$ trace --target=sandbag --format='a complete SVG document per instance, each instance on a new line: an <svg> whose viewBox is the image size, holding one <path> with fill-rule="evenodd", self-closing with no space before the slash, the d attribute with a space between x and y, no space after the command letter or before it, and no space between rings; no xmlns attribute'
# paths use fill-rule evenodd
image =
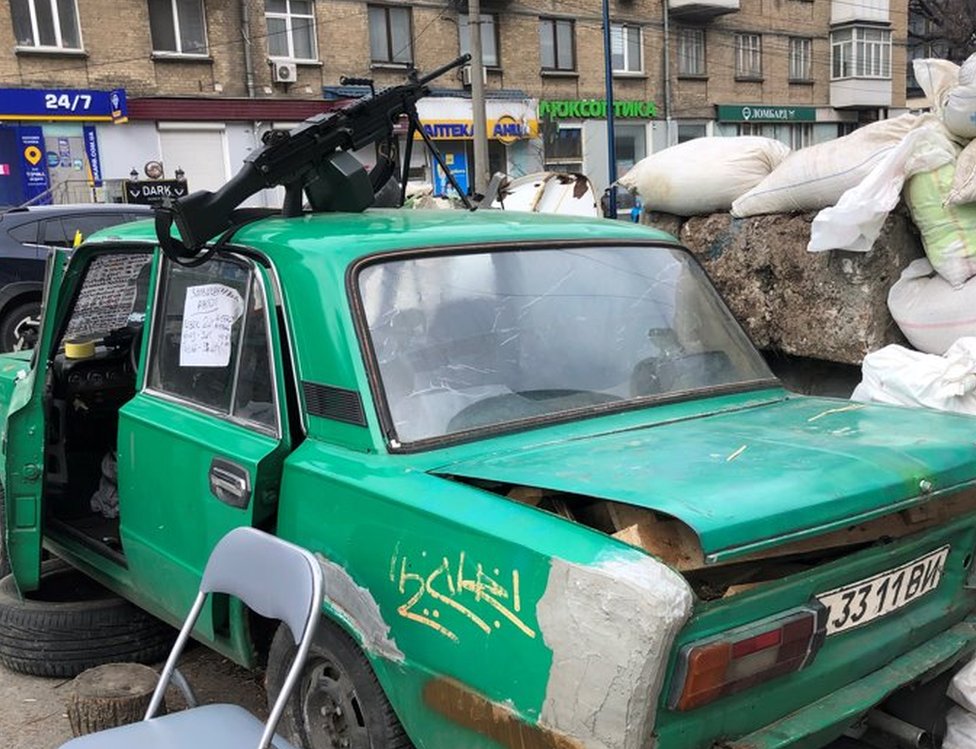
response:
<svg viewBox="0 0 976 749"><path fill-rule="evenodd" d="M963 138L976 138L976 55L971 55L959 69L957 84L948 90L942 114L942 118L947 127L956 135Z"/></svg>
<svg viewBox="0 0 976 749"><path fill-rule="evenodd" d="M972 140L957 157L956 161L952 187L946 199L946 205L959 205L969 203L976 203L976 140Z"/></svg>
<svg viewBox="0 0 976 749"><path fill-rule="evenodd" d="M952 707L946 715L947 725L946 734L942 744L942 749L976 749L976 714L959 707Z"/></svg>
<svg viewBox="0 0 976 749"><path fill-rule="evenodd" d="M954 675L947 690L947 695L958 705L971 712L976 712L976 659L975 657Z"/></svg>
<svg viewBox="0 0 976 749"><path fill-rule="evenodd" d="M789 148L777 140L756 136L699 138L661 150L639 161L617 183L639 195L646 209L684 216L703 215L728 211L734 200L760 182L789 154Z"/></svg>
<svg viewBox="0 0 976 749"><path fill-rule="evenodd" d="M798 150L793 152L764 179L732 204L732 215L738 217L775 213L787 213L817 210L836 204L845 191L860 183L891 150L895 148L910 131L922 124L931 123L936 119L931 115L904 114L898 117L873 123L861 128L846 136Z"/></svg>
<svg viewBox="0 0 976 749"><path fill-rule="evenodd" d="M958 65L948 60L932 58L912 60L915 78L927 99L929 100L933 114L940 117L950 90L959 84L960 69Z"/></svg>
<svg viewBox="0 0 976 749"><path fill-rule="evenodd" d="M976 204L948 205L947 200L952 188L956 168L954 164L948 164L934 171L917 174L908 180L904 195L913 220L920 232L926 255L937 272L953 286L958 287L976 274Z"/></svg>
<svg viewBox="0 0 976 749"><path fill-rule="evenodd" d="M811 237L806 249L812 252L840 249L851 251L867 252L871 250L889 213L899 202L905 180L915 174L932 170L952 162L956 156L956 147L941 124L934 122L929 126L919 127L907 134L898 145L887 153L861 182L843 193L836 205L825 208L814 218L811 228Z"/></svg>
<svg viewBox="0 0 976 749"><path fill-rule="evenodd" d="M976 416L976 337L960 338L942 357L915 351L896 345L889 345L864 357L862 367L862 381L854 390L851 399L857 401L930 408Z"/></svg>
<svg viewBox="0 0 976 749"><path fill-rule="evenodd" d="M976 336L976 277L957 289L936 273L927 259L922 258L911 263L901 274L900 278L889 291L887 302L892 317L909 342L919 351L939 355L945 353L961 337Z"/></svg>

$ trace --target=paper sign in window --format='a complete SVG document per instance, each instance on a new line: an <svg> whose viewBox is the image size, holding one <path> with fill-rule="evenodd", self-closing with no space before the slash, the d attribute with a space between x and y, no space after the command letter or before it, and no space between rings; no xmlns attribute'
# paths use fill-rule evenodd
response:
<svg viewBox="0 0 976 749"><path fill-rule="evenodd" d="M243 301L239 292L234 288L221 284L208 284L188 287L186 291L180 349L180 367L225 367L229 365L231 356L234 324L243 314Z"/></svg>

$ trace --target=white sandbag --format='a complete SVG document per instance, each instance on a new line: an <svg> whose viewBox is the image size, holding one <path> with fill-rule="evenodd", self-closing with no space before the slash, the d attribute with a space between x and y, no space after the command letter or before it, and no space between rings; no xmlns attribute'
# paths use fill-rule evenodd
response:
<svg viewBox="0 0 976 749"><path fill-rule="evenodd" d="M890 345L867 355L862 364L862 380L850 398L856 401L931 408L939 410L976 415L976 337L961 338L942 356L921 353L896 345Z"/></svg>
<svg viewBox="0 0 976 749"><path fill-rule="evenodd" d="M957 84L949 89L942 113L942 119L951 132L962 138L976 138L976 54L965 61L959 71Z"/></svg>
<svg viewBox="0 0 976 749"><path fill-rule="evenodd" d="M954 288L944 279L936 273L927 259L923 258L910 263L889 291L887 302L890 313L901 331L915 348L926 353L940 355L944 353L961 337L976 336L976 277L958 288Z"/></svg>
<svg viewBox="0 0 976 749"><path fill-rule="evenodd" d="M760 182L789 154L789 148L777 140L756 136L698 138L661 150L641 160L617 182L625 188L639 194L646 209L684 216L702 215L729 210L734 200Z"/></svg>
<svg viewBox="0 0 976 749"><path fill-rule="evenodd" d="M798 150L793 152L761 182L732 203L732 216L741 217L772 213L787 213L817 210L836 204L845 191L859 184L891 150L895 148L910 131L923 124L930 124L936 119L931 115L904 114L898 117L873 123L861 128L846 136Z"/></svg>
<svg viewBox="0 0 976 749"><path fill-rule="evenodd" d="M959 707L953 707L946 714L947 725L946 734L942 744L942 749L976 749L976 714Z"/></svg>
<svg viewBox="0 0 976 749"><path fill-rule="evenodd" d="M976 274L976 204L948 205L947 200L952 188L955 172L955 164L948 164L933 171L917 174L907 181L904 198L916 226L919 230L926 255L936 271L952 285L958 287Z"/></svg>
<svg viewBox="0 0 976 749"><path fill-rule="evenodd" d="M956 64L944 59L927 58L912 60L915 78L926 97L930 103L933 114L940 116L949 91L959 84L960 68Z"/></svg>
<svg viewBox="0 0 976 749"><path fill-rule="evenodd" d="M946 199L946 205L958 205L970 203L976 203L976 140L972 140L962 151L956 159L955 170L952 187Z"/></svg>
<svg viewBox="0 0 976 749"><path fill-rule="evenodd" d="M971 712L976 712L976 657L968 662L953 678L947 690L947 695L959 706Z"/></svg>
<svg viewBox="0 0 976 749"><path fill-rule="evenodd" d="M941 125L934 123L930 126L920 127L908 133L896 147L887 153L861 182L843 193L837 204L821 210L812 223L810 240L807 247L808 251L815 252L836 249L865 252L870 251L879 235L886 218L899 202L905 179L919 173L932 170L954 161L957 150Z"/></svg>

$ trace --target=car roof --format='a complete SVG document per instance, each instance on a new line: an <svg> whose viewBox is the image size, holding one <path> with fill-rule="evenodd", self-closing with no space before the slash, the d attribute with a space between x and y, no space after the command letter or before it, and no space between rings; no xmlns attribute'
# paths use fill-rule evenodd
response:
<svg viewBox="0 0 976 749"><path fill-rule="evenodd" d="M609 240L676 243L672 236L658 230L623 221L498 210L481 210L473 212L450 210L371 209L360 213L321 213L292 218L270 217L246 224L234 234L233 243L265 251L279 262L320 262L323 254L343 266L365 256L397 250L456 245L515 244L519 243L575 240L602 242ZM93 241L155 241L154 223L138 221L94 235Z"/></svg>

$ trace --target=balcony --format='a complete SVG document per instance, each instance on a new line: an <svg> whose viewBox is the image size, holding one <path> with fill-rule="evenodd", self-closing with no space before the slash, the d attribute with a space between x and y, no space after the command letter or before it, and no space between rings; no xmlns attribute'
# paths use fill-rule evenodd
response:
<svg viewBox="0 0 976 749"><path fill-rule="evenodd" d="M670 15L674 20L701 22L710 20L718 16L739 11L740 7L739 0L669 0Z"/></svg>
<svg viewBox="0 0 976 749"><path fill-rule="evenodd" d="M890 23L889 0L831 0L831 16L830 21L831 25L835 25L861 21L885 23Z"/></svg>
<svg viewBox="0 0 976 749"><path fill-rule="evenodd" d="M888 79L856 78L847 78L830 82L830 105L838 109L890 107L892 102L892 81Z"/></svg>

